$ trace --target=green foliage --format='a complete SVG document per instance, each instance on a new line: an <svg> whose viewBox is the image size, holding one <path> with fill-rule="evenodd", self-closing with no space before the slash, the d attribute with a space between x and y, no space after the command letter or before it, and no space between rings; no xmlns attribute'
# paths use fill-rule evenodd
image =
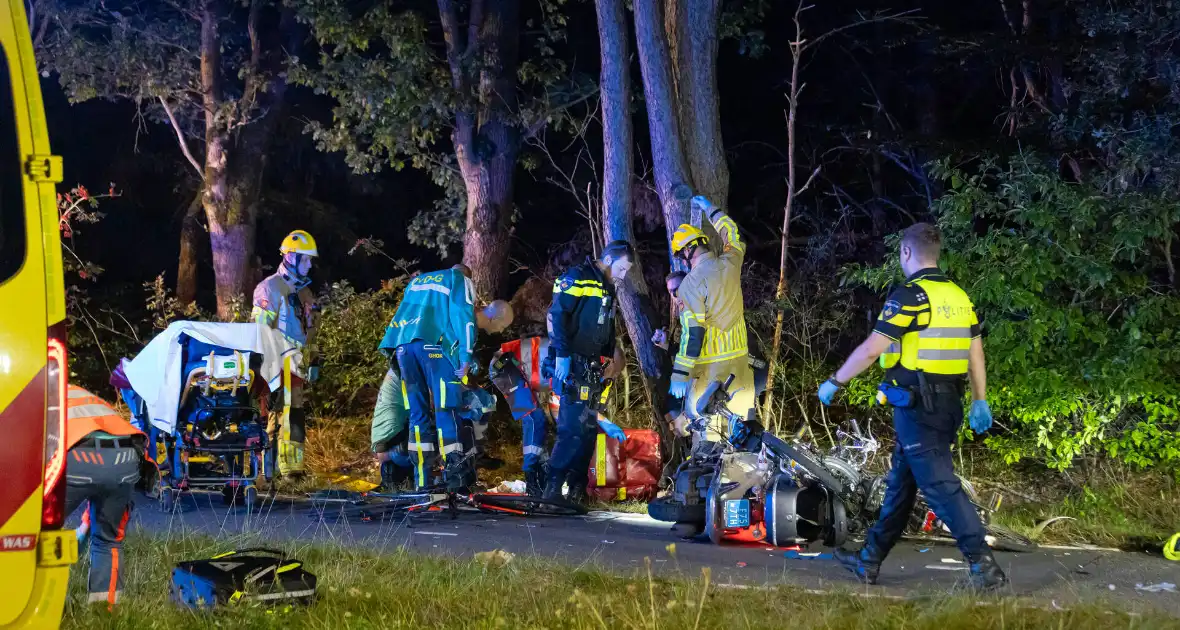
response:
<svg viewBox="0 0 1180 630"><path fill-rule="evenodd" d="M404 277L384 282L378 290L360 293L346 283L333 284L320 294L321 317L315 340L316 351L323 363L320 380L308 390L310 408L316 416L370 415L378 388L388 366L387 359L376 349L399 303L404 285Z"/></svg>
<svg viewBox="0 0 1180 630"><path fill-rule="evenodd" d="M1022 156L1008 161L988 159L970 170L951 168L946 160L933 169L951 188L933 209L944 236L943 268L971 295L985 322L990 399L1003 432L986 440L1011 463L1030 457L1043 458L1052 468L1065 469L1078 457L1101 452L1141 467L1180 462L1180 387L1180 345L1180 306L1169 254L1173 227L1180 218L1180 205L1147 191L1105 195L1094 183L1066 183L1053 165ZM853 275L879 289L896 277L896 264Z"/></svg>
<svg viewBox="0 0 1180 630"><path fill-rule="evenodd" d="M371 173L387 166L399 170L408 166L427 172L444 193L431 211L420 212L411 222L407 233L413 244L428 246L445 256L449 247L461 241L466 224L467 191L449 138L458 108L474 104L483 119L502 98L484 85L495 72L483 54L464 55L460 62L463 73L472 78L469 94L460 92L446 58L434 3L400 5L377 3L361 8L341 0L295 0L299 19L310 27L322 50L314 64L295 60L287 78L336 100L331 124L311 121L307 128L321 150L341 152L349 166L357 173ZM560 125L564 120L560 112L596 91L592 81L578 73L571 73L557 50L566 40L565 0L544 0L541 23L526 22L528 45L522 47L520 63L514 71L519 86L518 105L507 122L527 135L547 125ZM477 133L476 151L487 151L486 138Z"/></svg>
<svg viewBox="0 0 1180 630"><path fill-rule="evenodd" d="M116 0L88 0L80 3L61 2L45 7L53 18L44 43L36 52L43 73L56 73L60 84L72 104L95 99L133 101L152 121L171 124L159 99L167 100L183 132L199 137L199 128L203 123L200 82L200 23L175 3L153 4L148 11L142 4ZM233 77L244 63L247 50L229 34L224 34L223 63Z"/></svg>

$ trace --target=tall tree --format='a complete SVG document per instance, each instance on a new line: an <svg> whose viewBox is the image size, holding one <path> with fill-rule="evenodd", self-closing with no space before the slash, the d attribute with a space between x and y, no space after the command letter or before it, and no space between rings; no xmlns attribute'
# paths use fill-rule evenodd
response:
<svg viewBox="0 0 1180 630"><path fill-rule="evenodd" d="M663 207L668 242L677 226L689 221L688 201L693 185L681 135L680 117L676 99L670 49L664 26L664 16L660 0L634 0L633 5L637 44L644 87L653 161L653 173L657 191Z"/></svg>
<svg viewBox="0 0 1180 630"><path fill-rule="evenodd" d="M472 269L477 290L484 298L501 294L506 276L513 207L514 174L522 141L538 133L559 109L593 91L570 76L562 63L554 59L552 46L563 37L564 17L552 6L527 58L521 61L520 0L472 0L464 5L452 0L379 3L356 9L337 0L299 0L300 17L310 24L323 49L316 65L300 65L292 77L337 100L332 124L313 123L309 126L322 150L343 151L354 172L372 172L387 165L399 169L408 164L428 171L446 194L433 210L420 213L410 224L410 241L433 246L444 254L453 243L463 243L463 261ZM450 143L438 142L449 135Z"/></svg>
<svg viewBox="0 0 1180 630"><path fill-rule="evenodd" d="M719 30L723 3L719 0L667 0L664 24L669 43L679 121L684 149L695 192L706 196L720 207L726 207L729 189L729 171L721 132L720 101L717 82L717 60L720 41Z"/></svg>
<svg viewBox="0 0 1180 630"><path fill-rule="evenodd" d="M173 127L180 150L202 179L201 200L212 247L218 316L233 319L252 289L255 227L267 154L285 100L284 49L294 50L299 42L293 13L271 0L253 0L244 6L224 0L163 3L150 6L131 1L90 0L81 4L54 6L52 25L42 39L45 71L55 72L73 103L97 98L133 101L148 118ZM188 212L183 223L179 279L194 284L193 240L198 234L194 213ZM186 297L195 295L194 286L186 283L178 292Z"/></svg>
<svg viewBox="0 0 1180 630"><path fill-rule="evenodd" d="M623 240L634 243L632 195L633 172L630 69L630 57L624 0L596 0L600 46L600 82L604 151L602 214L606 241ZM662 430L664 425L659 419L663 398L661 394L662 360L652 340L651 303L641 260L637 259L620 292L620 305L624 320L641 368L643 382L654 413L652 425Z"/></svg>

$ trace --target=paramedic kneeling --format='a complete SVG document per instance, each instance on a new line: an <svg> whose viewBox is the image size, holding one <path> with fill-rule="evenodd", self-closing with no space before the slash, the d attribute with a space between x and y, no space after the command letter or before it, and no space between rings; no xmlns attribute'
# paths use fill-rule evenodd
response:
<svg viewBox="0 0 1180 630"><path fill-rule="evenodd" d="M80 387L69 385L66 436L68 450L66 473L66 511L71 513L88 501L80 530L90 529L92 533L88 582L88 603L116 604L121 593L123 578L122 546L132 504L132 495L139 478L146 436L121 417L106 402Z"/></svg>
<svg viewBox="0 0 1180 630"><path fill-rule="evenodd" d="M933 511L947 524L969 564L969 580L975 588L992 589L1008 583L985 541L985 528L954 471L951 448L963 419L963 380L969 376L973 399L969 424L980 434L991 426L991 413L986 402L986 372L977 314L968 295L938 270L941 236L936 226L919 222L904 231L900 244L900 262L907 281L891 293L872 332L835 374L819 387L819 399L829 405L835 393L879 357L886 376L879 388L878 401L893 406L897 444L879 518L867 535L863 548L857 552L837 550L834 557L864 582L875 584L881 563L899 538L912 513L917 493L920 489Z"/></svg>

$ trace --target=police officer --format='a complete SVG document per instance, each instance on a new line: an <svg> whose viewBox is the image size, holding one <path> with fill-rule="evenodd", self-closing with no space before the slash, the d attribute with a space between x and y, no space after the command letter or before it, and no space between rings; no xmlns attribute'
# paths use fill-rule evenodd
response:
<svg viewBox="0 0 1180 630"><path fill-rule="evenodd" d="M419 490L434 485L430 475L441 449L448 488L459 489L474 483L474 473L464 453L459 434L459 414L463 401L464 384L471 365L477 328L496 334L508 327L513 319L512 307L499 299L480 309L475 308L475 290L470 278L470 269L461 264L449 269L420 274L407 286L401 302L379 346L380 351L397 364L402 383L403 401L409 416L409 450L415 469L415 481Z"/></svg>
<svg viewBox="0 0 1180 630"><path fill-rule="evenodd" d="M314 237L305 231L297 229L284 238L280 248L282 260L277 271L258 284L253 295L252 319L257 323L277 330L298 347L306 348L314 332L316 308L314 296L309 287L312 262L319 255ZM268 429L273 438L278 432L278 471L285 476L298 476L304 472L303 453L306 419L303 404L304 381L314 382L318 376L318 368L309 350L303 352L303 365L291 365L290 359L284 361L282 380L283 409L270 414Z"/></svg>
<svg viewBox="0 0 1180 630"><path fill-rule="evenodd" d="M1008 583L985 541L985 529L954 471L951 445L963 420L963 380L969 378L973 400L969 417L971 427L979 434L991 427L992 417L986 399L986 373L977 315L967 294L942 273L937 266L942 239L936 226L920 222L903 231L900 246L900 262L907 281L889 295L873 331L836 373L819 387L818 397L827 406L836 392L879 358L886 371L877 399L893 406L897 442L880 517L868 533L860 551L836 550L835 557L862 581L875 584L882 561L900 537L910 517L918 490L950 529L969 564L971 582L976 588L993 589Z"/></svg>
<svg viewBox="0 0 1180 630"><path fill-rule="evenodd" d="M596 405L605 394L602 382L593 380L594 368L604 356L613 358L602 376L610 379L622 368L622 353L615 343L614 307L615 295L612 283L622 281L632 265L634 250L627 241L612 241L603 250L599 260L590 259L569 269L555 281L553 301L547 317L550 336L549 356L545 365L551 371L553 387L560 397L555 444L549 462L548 478L543 497L550 500L561 499L562 484L568 482L570 501L585 502L589 466L599 425Z"/></svg>
<svg viewBox="0 0 1180 630"><path fill-rule="evenodd" d="M146 436L124 419L106 402L84 389L70 384L68 391L68 411L66 429L67 462L66 469L66 511L71 513L83 504L88 503L78 534L80 539L91 531L88 602L115 605L121 596L125 561L122 557L123 542L131 512L133 491L140 478Z"/></svg>

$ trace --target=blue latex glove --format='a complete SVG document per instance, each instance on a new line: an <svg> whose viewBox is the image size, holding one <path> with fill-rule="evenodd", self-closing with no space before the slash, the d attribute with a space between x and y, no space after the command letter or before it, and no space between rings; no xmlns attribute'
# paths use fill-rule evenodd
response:
<svg viewBox="0 0 1180 630"><path fill-rule="evenodd" d="M975 400L972 404L969 414L969 423L972 429L978 434L986 432L992 425L993 420L992 413L988 404L985 400Z"/></svg>
<svg viewBox="0 0 1180 630"><path fill-rule="evenodd" d="M623 429L600 415L598 419L598 424L602 431L609 437L619 442L625 442L627 438Z"/></svg>
<svg viewBox="0 0 1180 630"><path fill-rule="evenodd" d="M309 367L308 372L308 383L315 383L319 378L319 366L314 365Z"/></svg>
<svg viewBox="0 0 1180 630"><path fill-rule="evenodd" d="M564 384L569 377L571 366L571 357L559 357L555 359L554 376L554 381L558 384Z"/></svg>
<svg viewBox="0 0 1180 630"><path fill-rule="evenodd" d="M688 387L688 381L673 381L670 385L669 390L669 394L678 399L682 399L687 395Z"/></svg>
<svg viewBox="0 0 1180 630"><path fill-rule="evenodd" d="M697 195L692 198L690 203L694 207L703 211L707 211L715 207L705 196Z"/></svg>
<svg viewBox="0 0 1180 630"><path fill-rule="evenodd" d="M828 379L822 383L818 390L818 399L826 406L830 405L834 396L840 387L834 380Z"/></svg>

